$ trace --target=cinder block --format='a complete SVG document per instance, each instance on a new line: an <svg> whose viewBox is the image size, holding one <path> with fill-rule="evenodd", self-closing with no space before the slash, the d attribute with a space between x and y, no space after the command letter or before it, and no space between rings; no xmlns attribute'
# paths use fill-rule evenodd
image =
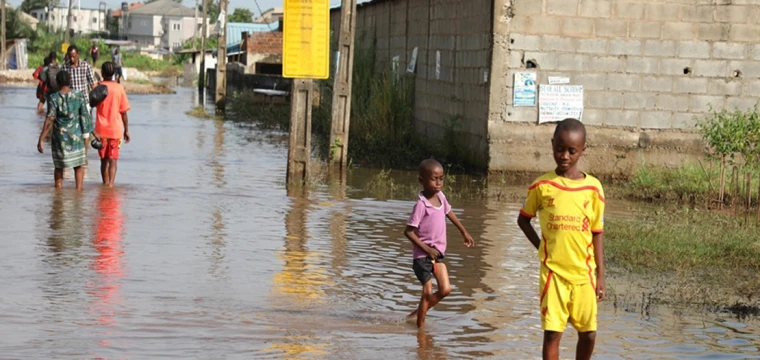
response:
<svg viewBox="0 0 760 360"><path fill-rule="evenodd" d="M560 54L558 58L557 69L561 71L583 71L588 69L590 65L590 58L588 55L568 54Z"/></svg>
<svg viewBox="0 0 760 360"><path fill-rule="evenodd" d="M509 23L508 27L509 31L499 29L504 23L499 23L495 24L496 30L494 31L506 34L507 33L519 33L528 34L532 33L531 28L531 24L532 18L527 16L515 16Z"/></svg>
<svg viewBox="0 0 760 360"><path fill-rule="evenodd" d="M569 36L582 37L592 35L594 32L594 20L592 19L572 17L563 17L562 20L562 34Z"/></svg>
<svg viewBox="0 0 760 360"><path fill-rule="evenodd" d="M673 80L671 77L655 76L647 76L642 79L642 90L646 91L659 92L671 92L673 89Z"/></svg>
<svg viewBox="0 0 760 360"><path fill-rule="evenodd" d="M664 111L649 111L640 113L639 122L639 127L645 129L666 129L672 127L672 112Z"/></svg>
<svg viewBox="0 0 760 360"><path fill-rule="evenodd" d="M587 105L593 108L620 109L623 105L623 94L620 92L598 91L594 91L586 93L587 99Z"/></svg>
<svg viewBox="0 0 760 360"><path fill-rule="evenodd" d="M621 19L634 19L639 20L644 18L644 9L645 7L643 3L627 2L620 1L615 4L615 17Z"/></svg>
<svg viewBox="0 0 760 360"><path fill-rule="evenodd" d="M710 79L708 83L708 94L712 95L729 96L737 96L741 95L742 91L743 83L740 79L733 79L729 80L725 79Z"/></svg>
<svg viewBox="0 0 760 360"><path fill-rule="evenodd" d="M574 52L576 48L576 39L572 38L563 37L557 36L546 35L542 37L541 49L545 51L553 51Z"/></svg>
<svg viewBox="0 0 760 360"><path fill-rule="evenodd" d="M584 91L588 91L603 90L606 88L606 74L602 73L588 73L584 72L575 76L571 79L571 83L575 85L584 85Z"/></svg>
<svg viewBox="0 0 760 360"><path fill-rule="evenodd" d="M744 59L746 55L747 45L740 43L733 43L717 42L713 44L713 58L739 60Z"/></svg>
<svg viewBox="0 0 760 360"><path fill-rule="evenodd" d="M729 31L729 37L731 41L738 41L755 42L760 36L760 25L737 24L733 24Z"/></svg>
<svg viewBox="0 0 760 360"><path fill-rule="evenodd" d="M665 58L667 59L661 59L660 64L660 73L667 75L684 75L684 69L689 68L689 69L693 68L693 60L675 58L677 59Z"/></svg>
<svg viewBox="0 0 760 360"><path fill-rule="evenodd" d="M760 80L750 80L752 81L747 81L744 86L744 88L743 95L747 96L747 95L756 97L760 97Z"/></svg>
<svg viewBox="0 0 760 360"><path fill-rule="evenodd" d="M607 18L611 17L611 1L585 0L581 0L580 5L580 15L584 17L597 18Z"/></svg>
<svg viewBox="0 0 760 360"><path fill-rule="evenodd" d="M546 13L554 15L573 16L577 15L578 11L578 0L546 0Z"/></svg>
<svg viewBox="0 0 760 360"><path fill-rule="evenodd" d="M675 80L675 92L685 94L707 94L707 85L708 79L702 78L679 78Z"/></svg>
<svg viewBox="0 0 760 360"><path fill-rule="evenodd" d="M538 118L537 108L533 107L508 107L504 121L511 122L536 122Z"/></svg>
<svg viewBox="0 0 760 360"><path fill-rule="evenodd" d="M684 95L658 94L656 101L656 107L658 110L677 111L687 111L689 108L689 96Z"/></svg>
<svg viewBox="0 0 760 360"><path fill-rule="evenodd" d="M627 58L627 73L650 74L654 74L658 73L659 69L659 58L652 58L632 57Z"/></svg>
<svg viewBox="0 0 760 360"><path fill-rule="evenodd" d="M737 70L741 72L743 78L760 78L760 62L750 61L731 61L729 64L729 71L733 72Z"/></svg>
<svg viewBox="0 0 760 360"><path fill-rule="evenodd" d="M605 125L612 126L638 127L639 111L612 110L608 110L606 114Z"/></svg>
<svg viewBox="0 0 760 360"><path fill-rule="evenodd" d="M707 23L712 22L714 18L715 7L710 5L689 5L683 7L682 12L682 21L688 22Z"/></svg>
<svg viewBox="0 0 760 360"><path fill-rule="evenodd" d="M694 129L699 119L705 116L701 114L687 113L674 113L672 120L672 127L676 129Z"/></svg>
<svg viewBox="0 0 760 360"><path fill-rule="evenodd" d="M611 90L632 91L639 91L641 84L641 79L639 75L619 74L608 74L607 79L607 89Z"/></svg>
<svg viewBox="0 0 760 360"><path fill-rule="evenodd" d="M613 56L604 56L602 57L592 57L591 62L591 66L590 70L600 72L623 72L625 69L625 59L621 57Z"/></svg>
<svg viewBox="0 0 760 360"><path fill-rule="evenodd" d="M728 61L712 60L697 60L694 67L693 72L694 76L701 77L723 77L728 76Z"/></svg>
<svg viewBox="0 0 760 360"><path fill-rule="evenodd" d="M620 40L614 39L610 41L609 49L609 53L613 55L640 55L642 52L642 42L639 40Z"/></svg>
<svg viewBox="0 0 760 360"><path fill-rule="evenodd" d="M514 2L513 10L515 17L522 17L522 16L539 14L543 13L542 12L543 1L525 0L519 0Z"/></svg>
<svg viewBox="0 0 760 360"><path fill-rule="evenodd" d="M717 96L695 95L690 96L689 112L702 113L710 111L710 106L715 109L721 109L725 106L726 96Z"/></svg>
<svg viewBox="0 0 760 360"><path fill-rule="evenodd" d="M644 47L644 55L648 56L663 57L675 57L677 50L676 42L674 41L646 40Z"/></svg>
<svg viewBox="0 0 760 360"><path fill-rule="evenodd" d="M662 29L663 39L670 40L690 40L695 39L698 33L698 24L694 23L672 22L665 22Z"/></svg>
<svg viewBox="0 0 760 360"><path fill-rule="evenodd" d="M611 20L597 19L595 22L595 35L598 37L618 37L622 38L627 36L627 22L620 20Z"/></svg>
<svg viewBox="0 0 760 360"><path fill-rule="evenodd" d="M676 21L680 19L680 8L681 8L678 4L660 3L648 3L646 9L646 17L648 20L659 21Z"/></svg>
<svg viewBox="0 0 760 360"><path fill-rule="evenodd" d="M729 97L726 101L726 109L731 110L738 109L742 111L746 111L751 109L758 104L758 99L756 98L733 97Z"/></svg>
<svg viewBox="0 0 760 360"><path fill-rule="evenodd" d="M523 59L524 53L521 51L514 50L509 52L509 59L508 64L509 68L514 69L518 69L524 66Z"/></svg>
<svg viewBox="0 0 760 360"><path fill-rule="evenodd" d="M537 62L539 69L546 70L553 70L557 68L557 58L555 54L550 52L525 52L525 61L532 60Z"/></svg>
<svg viewBox="0 0 760 360"><path fill-rule="evenodd" d="M603 125L606 113L606 110L596 109L583 109L582 119L583 123L587 125Z"/></svg>
<svg viewBox="0 0 760 360"><path fill-rule="evenodd" d="M540 49L541 37L537 36L517 34L510 34L510 44L509 48L517 50L527 50L536 51Z"/></svg>
<svg viewBox="0 0 760 360"><path fill-rule="evenodd" d="M706 59L710 58L711 52L711 44L707 42L695 41L683 41L678 43L678 56L682 58L691 58Z"/></svg>
<svg viewBox="0 0 760 360"><path fill-rule="evenodd" d="M652 110L656 108L656 93L640 92L636 92L634 93L629 93L625 94L624 99L624 108L628 110Z"/></svg>
<svg viewBox="0 0 760 360"><path fill-rule="evenodd" d="M698 24L698 39L704 41L727 41L729 37L730 24L712 23L710 24Z"/></svg>
<svg viewBox="0 0 760 360"><path fill-rule="evenodd" d="M553 16L536 16L530 18L530 29L531 33L539 34L544 35L556 35L561 33L561 17Z"/></svg>
<svg viewBox="0 0 760 360"><path fill-rule="evenodd" d="M603 38L596 38L592 39L578 39L578 52L581 53L604 54L607 52L607 48L608 40Z"/></svg>
<svg viewBox="0 0 760 360"><path fill-rule="evenodd" d="M760 60L760 45L753 45L751 49L751 58L754 60Z"/></svg>
<svg viewBox="0 0 760 360"><path fill-rule="evenodd" d="M719 22L723 22L735 24L740 23L746 23L751 8L747 6L724 5L722 6L717 6L715 13L715 21Z"/></svg>
<svg viewBox="0 0 760 360"><path fill-rule="evenodd" d="M629 29L631 38L640 38L659 39L661 36L661 28L662 26L660 22L634 22L636 21L630 23Z"/></svg>

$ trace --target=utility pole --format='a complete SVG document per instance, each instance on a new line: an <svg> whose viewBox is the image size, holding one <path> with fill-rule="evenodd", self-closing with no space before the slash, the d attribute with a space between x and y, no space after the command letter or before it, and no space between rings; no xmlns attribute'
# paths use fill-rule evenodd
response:
<svg viewBox="0 0 760 360"><path fill-rule="evenodd" d="M206 55L206 49L207 27L208 22L207 15L207 10L208 4L210 0L202 0L202 14L203 20L202 27L200 56L201 58L200 62L198 83L199 89L199 93L200 103L202 107L205 107L205 87L206 65L205 61Z"/></svg>
<svg viewBox="0 0 760 360"><path fill-rule="evenodd" d="M340 178L343 180L347 164L347 154L349 139L349 130L351 110L352 75L354 56L354 52L357 0L342 0L340 30L338 46L339 52L338 69L335 75L332 108L332 117L331 124L329 162L331 169L340 171Z"/></svg>
<svg viewBox="0 0 760 360"><path fill-rule="evenodd" d="M289 136L288 155L288 161L286 183L297 182L305 185L309 176L311 141L313 89L313 80L309 79L294 79L291 94L291 106Z"/></svg>
<svg viewBox="0 0 760 360"><path fill-rule="evenodd" d="M70 38L69 40L70 31L72 28L72 22L73 18L72 11L73 0L68 0L67 21L67 26L65 30L64 39L64 43L69 43Z"/></svg>
<svg viewBox="0 0 760 360"><path fill-rule="evenodd" d="M195 0L194 23L193 44L193 50L195 51L197 48L198 26L197 27L198 14L198 0Z"/></svg>
<svg viewBox="0 0 760 360"><path fill-rule="evenodd" d="M220 31L218 42L216 80L216 95L215 100L217 113L224 113L226 105L226 80L227 48L226 44L227 32L226 26L227 20L228 0L220 0L220 14L218 24Z"/></svg>
<svg viewBox="0 0 760 360"><path fill-rule="evenodd" d="M0 16L2 16L1 24L0 25L2 28L0 37L1 37L0 53L0 60L3 64L0 64L0 70L6 70L7 67L6 50L6 1L2 0L2 5L1 3L2 8L0 11Z"/></svg>

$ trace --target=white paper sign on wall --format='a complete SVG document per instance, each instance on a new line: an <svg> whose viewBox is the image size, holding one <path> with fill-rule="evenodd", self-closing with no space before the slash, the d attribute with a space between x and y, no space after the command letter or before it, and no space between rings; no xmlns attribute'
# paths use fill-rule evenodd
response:
<svg viewBox="0 0 760 360"><path fill-rule="evenodd" d="M436 51L436 61L435 76L436 80L440 80L441 59L441 56L440 51Z"/></svg>
<svg viewBox="0 0 760 360"><path fill-rule="evenodd" d="M554 122L560 121L567 118L575 118L582 121L583 105L583 86L579 85L553 85L541 84L539 87L539 123Z"/></svg>
<svg viewBox="0 0 760 360"><path fill-rule="evenodd" d="M411 58L407 68L407 72L410 73L414 73L416 68L416 64L418 55L418 47L414 47Z"/></svg>

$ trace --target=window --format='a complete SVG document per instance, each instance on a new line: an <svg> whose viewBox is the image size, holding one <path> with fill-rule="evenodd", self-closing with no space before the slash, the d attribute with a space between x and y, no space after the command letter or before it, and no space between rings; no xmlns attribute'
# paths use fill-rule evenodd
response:
<svg viewBox="0 0 760 360"><path fill-rule="evenodd" d="M92 19L92 23L96 24L98 22L96 17L93 17Z"/></svg>
<svg viewBox="0 0 760 360"><path fill-rule="evenodd" d="M173 43L173 48L175 49L179 49L181 46L181 44L179 43Z"/></svg>
<svg viewBox="0 0 760 360"><path fill-rule="evenodd" d="M73 21L76 22L77 22L77 16L73 16Z"/></svg>
<svg viewBox="0 0 760 360"><path fill-rule="evenodd" d="M128 27L130 30L132 27L132 22L133 21L129 20Z"/></svg>
<svg viewBox="0 0 760 360"><path fill-rule="evenodd" d="M141 26L147 26L147 21L141 21Z"/></svg>
<svg viewBox="0 0 760 360"><path fill-rule="evenodd" d="M179 23L175 23L174 25L173 23L173 30L178 31L180 30L180 25Z"/></svg>

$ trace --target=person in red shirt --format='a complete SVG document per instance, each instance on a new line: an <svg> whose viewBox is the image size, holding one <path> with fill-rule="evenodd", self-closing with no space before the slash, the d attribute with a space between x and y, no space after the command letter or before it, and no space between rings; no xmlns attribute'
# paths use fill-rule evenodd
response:
<svg viewBox="0 0 760 360"><path fill-rule="evenodd" d="M128 143L130 139L127 111L131 109L123 86L113 80L116 70L115 63L108 61L102 64L101 71L104 80L101 84L105 85L108 89L108 95L97 107L97 117L94 135L102 144L102 148L98 150L101 161L101 173L103 184L109 187L113 187L117 170L117 161L119 157L119 152L122 142Z"/></svg>

